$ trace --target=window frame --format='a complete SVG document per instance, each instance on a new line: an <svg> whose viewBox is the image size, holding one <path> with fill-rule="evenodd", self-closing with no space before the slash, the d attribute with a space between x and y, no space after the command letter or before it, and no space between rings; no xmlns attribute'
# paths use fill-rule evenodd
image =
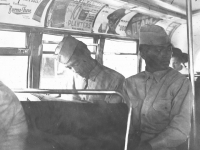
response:
<svg viewBox="0 0 200 150"><path fill-rule="evenodd" d="M30 50L28 49L27 40L27 33L23 31L11 31L13 30L9 31L5 31L5 35L6 33L7 32L8 32L12 34L12 33L16 33L16 32L25 34L24 37L25 35L24 40L25 40L24 43L25 44L24 47L18 47L20 46L16 47L18 46L14 47L2 46L1 45L0 43L0 56L10 57L15 56L23 56L27 57L27 61L26 80L25 86L27 89L28 85L28 74L29 62ZM4 31L5 30L1 30L0 28L0 31ZM20 86L19 88L21 88Z"/></svg>

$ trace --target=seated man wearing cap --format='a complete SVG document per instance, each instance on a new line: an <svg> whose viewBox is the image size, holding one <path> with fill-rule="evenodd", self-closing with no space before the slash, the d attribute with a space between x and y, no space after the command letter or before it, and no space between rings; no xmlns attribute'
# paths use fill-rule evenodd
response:
<svg viewBox="0 0 200 150"><path fill-rule="evenodd" d="M124 76L117 72L100 64L95 60L92 58L90 52L85 44L82 42L69 35L69 36L63 38L63 39L58 45L55 52L55 55L57 55L57 60L61 63L65 65L65 67L70 68L76 74L72 81L74 82L71 85L66 88L70 89L81 89L79 90L85 89L106 90L114 90L120 92L122 92L122 88L124 80ZM117 103L122 101L120 97L116 95L79 95L78 99L90 101L92 102L96 100L104 100L109 103ZM74 98L77 99L77 96Z"/></svg>
<svg viewBox="0 0 200 150"><path fill-rule="evenodd" d="M175 150L177 146L185 142L189 135L191 124L190 120L191 116L191 109L193 97L191 85L190 81L183 75L177 71L169 67L170 60L172 53L172 46L168 37L165 31L162 27L155 25L145 25L141 27L139 37L139 48L141 57L145 60L146 66L145 71L141 72L126 79L124 83L124 94L125 98L133 108L129 143L130 149L139 150Z"/></svg>

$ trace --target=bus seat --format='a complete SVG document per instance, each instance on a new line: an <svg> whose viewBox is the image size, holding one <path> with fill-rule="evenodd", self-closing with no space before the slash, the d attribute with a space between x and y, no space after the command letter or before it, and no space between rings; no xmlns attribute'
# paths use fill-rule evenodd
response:
<svg viewBox="0 0 200 150"><path fill-rule="evenodd" d="M128 108L124 103L116 104L106 104L106 105L90 103L85 103L54 101L20 101L24 109L28 125L29 130L29 134L27 140L26 149L29 150L95 150L119 150L123 149L125 141L126 125L127 124Z"/></svg>

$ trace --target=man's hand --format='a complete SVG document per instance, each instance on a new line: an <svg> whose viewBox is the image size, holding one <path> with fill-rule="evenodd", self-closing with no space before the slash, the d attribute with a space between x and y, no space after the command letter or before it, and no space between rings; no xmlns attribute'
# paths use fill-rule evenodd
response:
<svg viewBox="0 0 200 150"><path fill-rule="evenodd" d="M152 149L151 145L147 142L144 142L140 144L135 150L152 150Z"/></svg>

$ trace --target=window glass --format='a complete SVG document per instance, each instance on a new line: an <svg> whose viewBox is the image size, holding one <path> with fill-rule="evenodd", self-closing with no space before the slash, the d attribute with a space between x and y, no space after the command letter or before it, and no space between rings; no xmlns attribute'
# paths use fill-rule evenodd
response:
<svg viewBox="0 0 200 150"><path fill-rule="evenodd" d="M4 31L0 31L0 47L10 47L25 48L26 46L26 33L20 32L12 32Z"/></svg>
<svg viewBox="0 0 200 150"><path fill-rule="evenodd" d="M43 37L43 51L45 51L54 52L55 50L55 49L60 41L62 41L63 37L64 36L60 36L54 35L44 34Z"/></svg>
<svg viewBox="0 0 200 150"><path fill-rule="evenodd" d="M104 55L103 57L104 65L110 68L115 70L125 76L126 78L137 73L137 55Z"/></svg>
<svg viewBox="0 0 200 150"><path fill-rule="evenodd" d="M0 65L1 71L0 76L0 80L8 86L8 87L13 88L26 88L27 82L27 76L28 60L28 56L0 56Z"/></svg>
<svg viewBox="0 0 200 150"><path fill-rule="evenodd" d="M43 40L46 41L50 41L57 42L57 43L61 41L63 38L63 36L61 35L53 35L47 34L43 34Z"/></svg>
<svg viewBox="0 0 200 150"><path fill-rule="evenodd" d="M137 43L134 41L128 41L120 40L106 39L105 42L104 51L105 55L107 53L116 53L114 54L123 53L129 53L136 54L137 50Z"/></svg>
<svg viewBox="0 0 200 150"><path fill-rule="evenodd" d="M40 88L47 89L64 89L66 87L65 82L66 84L65 80L67 80L65 76L66 76L66 69L62 64L57 62L54 58L53 54L45 54L47 55L43 55L41 69L41 73Z"/></svg>
<svg viewBox="0 0 200 150"><path fill-rule="evenodd" d="M58 44L43 44L43 51L53 52L53 54Z"/></svg>
<svg viewBox="0 0 200 150"><path fill-rule="evenodd" d="M115 70L125 76L126 78L137 73L137 62L136 47L137 43L133 41L128 42L126 41L110 40L106 40L105 43L104 49L103 64L108 67Z"/></svg>

